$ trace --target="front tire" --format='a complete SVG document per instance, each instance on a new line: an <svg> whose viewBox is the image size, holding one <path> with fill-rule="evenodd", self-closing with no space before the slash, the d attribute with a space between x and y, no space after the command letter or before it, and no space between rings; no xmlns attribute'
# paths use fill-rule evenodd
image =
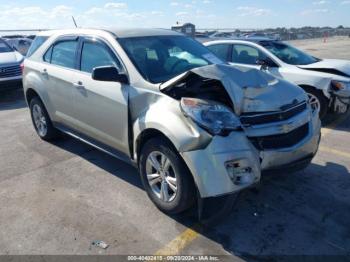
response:
<svg viewBox="0 0 350 262"><path fill-rule="evenodd" d="M146 142L141 151L139 165L139 169L143 185L148 195L154 204L163 212L169 214L178 214L190 208L194 204L195 196L195 187L192 176L185 163L171 143L162 138L154 138Z"/></svg>
<svg viewBox="0 0 350 262"><path fill-rule="evenodd" d="M30 102L30 109L32 121L34 126L37 133L40 138L46 141L50 141L53 140L58 137L58 130L53 127L55 126L53 126L50 118L45 107L41 101L38 97L34 97Z"/></svg>
<svg viewBox="0 0 350 262"><path fill-rule="evenodd" d="M318 110L319 110L319 114L321 121L326 116L328 112L328 108L329 102L327 98L322 94L322 92L314 88L310 87L303 87L303 88L308 95L309 99L309 101L313 109Z"/></svg>

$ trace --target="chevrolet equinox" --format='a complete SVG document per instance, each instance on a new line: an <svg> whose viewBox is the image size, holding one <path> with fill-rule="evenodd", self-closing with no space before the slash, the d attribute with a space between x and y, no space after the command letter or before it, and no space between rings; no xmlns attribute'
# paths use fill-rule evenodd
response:
<svg viewBox="0 0 350 262"><path fill-rule="evenodd" d="M311 108L306 93L299 87L259 70L227 65L198 42L177 32L157 29L121 30L74 29L46 32L38 35L31 53L24 63L23 81L26 100L29 106L34 127L40 138L48 141L55 138L59 130L120 159L127 161L138 167L142 182L149 197L161 211L171 214L182 212L194 204L196 197L205 199L234 193L258 183L262 172L274 170L297 170L305 168L316 154L320 139L320 122L317 110Z"/></svg>

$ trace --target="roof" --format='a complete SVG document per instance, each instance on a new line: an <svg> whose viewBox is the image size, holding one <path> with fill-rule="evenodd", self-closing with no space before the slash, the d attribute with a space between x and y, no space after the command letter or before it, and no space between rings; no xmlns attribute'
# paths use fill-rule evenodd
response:
<svg viewBox="0 0 350 262"><path fill-rule="evenodd" d="M120 29L106 28L108 29L103 29L110 32L116 35L116 37L121 38L141 37L152 36L156 36L183 35L183 34L171 30L165 29L144 29L146 28L138 29L139 28L131 29Z"/></svg>
<svg viewBox="0 0 350 262"><path fill-rule="evenodd" d="M79 28L75 29L76 28L73 29L51 30L40 32L36 35L45 36L50 36L56 33L63 33L69 31L70 33L75 32L92 32L96 30L99 31L103 31L111 33L116 37L119 38L143 37L150 36L161 36L178 35L182 35L182 34L171 30L163 29L157 29L135 28L131 29L113 28Z"/></svg>
<svg viewBox="0 0 350 262"><path fill-rule="evenodd" d="M204 43L221 42L228 42L232 41L245 42L250 42L258 44L260 44L264 42L282 42L279 40L273 39L265 37L256 37L252 38L214 38L204 39L207 41L201 41Z"/></svg>

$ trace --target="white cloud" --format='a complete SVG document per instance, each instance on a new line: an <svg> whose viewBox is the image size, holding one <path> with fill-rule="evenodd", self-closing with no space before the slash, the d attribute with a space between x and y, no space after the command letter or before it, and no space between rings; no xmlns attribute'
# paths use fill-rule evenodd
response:
<svg viewBox="0 0 350 262"><path fill-rule="evenodd" d="M330 9L326 9L327 8L323 9L315 9L305 10L301 12L301 15L305 15L318 14L322 14L323 12L323 14L331 12L328 10Z"/></svg>
<svg viewBox="0 0 350 262"><path fill-rule="evenodd" d="M70 18L73 14L73 8L68 6L62 5L58 5L49 9L45 9L41 7L37 6L31 6L17 7L9 6L2 8L1 12L0 21L1 27L8 29L25 28L55 28L67 26L69 25L72 26L72 22Z"/></svg>
<svg viewBox="0 0 350 262"><path fill-rule="evenodd" d="M127 8L127 4L126 3L114 2L110 2L108 3L107 3L103 6L107 9L123 9Z"/></svg>
<svg viewBox="0 0 350 262"><path fill-rule="evenodd" d="M329 1L325 0L321 0L317 1L314 1L313 4L316 5L324 5L330 3Z"/></svg>
<svg viewBox="0 0 350 262"><path fill-rule="evenodd" d="M341 2L341 5L346 5L350 4L350 0L345 0Z"/></svg>
<svg viewBox="0 0 350 262"><path fill-rule="evenodd" d="M184 11L180 12L178 12L177 11L176 16L182 17L180 16L185 16L189 15L189 13Z"/></svg>
<svg viewBox="0 0 350 262"><path fill-rule="evenodd" d="M273 12L270 9L258 8L250 6L241 6L236 9L239 11L240 11L240 16L263 16L271 14Z"/></svg>

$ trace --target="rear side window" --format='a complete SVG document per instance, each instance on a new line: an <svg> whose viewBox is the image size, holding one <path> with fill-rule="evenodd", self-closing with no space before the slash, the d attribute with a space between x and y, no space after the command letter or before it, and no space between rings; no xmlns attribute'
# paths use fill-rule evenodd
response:
<svg viewBox="0 0 350 262"><path fill-rule="evenodd" d="M36 36L34 40L30 46L30 47L27 53L27 57L30 57L38 48L39 50L39 48L48 38L48 36Z"/></svg>
<svg viewBox="0 0 350 262"><path fill-rule="evenodd" d="M102 44L95 42L85 42L83 46L81 57L81 71L89 73L92 73L93 69L97 67L106 66L114 66L120 69L120 65L112 54L112 53L107 47Z"/></svg>
<svg viewBox="0 0 350 262"><path fill-rule="evenodd" d="M67 41L63 41L59 42L53 46L51 57L51 64L57 65L68 68L74 69L75 67L75 61L76 55L75 57L77 46L77 41L75 40L71 40Z"/></svg>
<svg viewBox="0 0 350 262"><path fill-rule="evenodd" d="M228 60L228 56L230 47L230 45L226 44L216 44L218 45L214 45L208 46L208 49L214 53L215 55L224 61L226 61Z"/></svg>

